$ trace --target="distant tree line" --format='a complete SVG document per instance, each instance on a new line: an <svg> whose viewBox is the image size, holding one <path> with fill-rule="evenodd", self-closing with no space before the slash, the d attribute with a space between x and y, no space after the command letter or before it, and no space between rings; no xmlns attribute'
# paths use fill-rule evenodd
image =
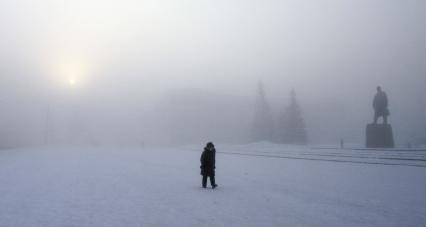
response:
<svg viewBox="0 0 426 227"><path fill-rule="evenodd" d="M259 82L258 87L258 92L255 105L252 133L252 142L267 141L285 144L306 144L308 140L307 134L301 108L296 98L296 93L294 89L290 91L290 102L279 115L277 119L274 119L265 94L265 90L262 82Z"/></svg>

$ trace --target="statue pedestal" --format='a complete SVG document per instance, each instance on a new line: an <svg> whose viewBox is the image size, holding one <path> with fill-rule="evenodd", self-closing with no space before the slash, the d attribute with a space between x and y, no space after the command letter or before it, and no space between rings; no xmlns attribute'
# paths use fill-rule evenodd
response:
<svg viewBox="0 0 426 227"><path fill-rule="evenodd" d="M369 148L394 148L394 142L392 128L390 124L368 124L366 130L366 147Z"/></svg>

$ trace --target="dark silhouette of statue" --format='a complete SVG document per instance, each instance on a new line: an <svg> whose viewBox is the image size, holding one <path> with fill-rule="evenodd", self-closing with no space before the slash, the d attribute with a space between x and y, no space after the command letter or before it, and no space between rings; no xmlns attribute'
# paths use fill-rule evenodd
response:
<svg viewBox="0 0 426 227"><path fill-rule="evenodd" d="M386 93L382 90L380 86L377 87L377 92L374 98L373 103L373 107L375 112L374 116L374 120L373 124L368 124L366 130L366 148L391 148L395 147L392 129L391 125L388 123L387 119L390 113L388 109L388 99ZM378 118L383 117L383 124L377 124Z"/></svg>
<svg viewBox="0 0 426 227"><path fill-rule="evenodd" d="M375 112L374 117L374 124L377 124L378 118L383 117L383 124L387 124L387 117L388 117L390 113L388 107L388 99L386 93L383 91L382 90L380 86L377 87L377 92L374 98L373 103L373 107Z"/></svg>

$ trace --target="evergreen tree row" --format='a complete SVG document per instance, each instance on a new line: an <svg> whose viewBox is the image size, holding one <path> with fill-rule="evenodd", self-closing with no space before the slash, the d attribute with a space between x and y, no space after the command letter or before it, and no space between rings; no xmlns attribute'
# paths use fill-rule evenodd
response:
<svg viewBox="0 0 426 227"><path fill-rule="evenodd" d="M285 144L307 144L307 134L301 108L298 103L294 89L290 92L290 103L285 108L283 112L279 115L278 119L274 119L269 105L266 99L265 91L262 82L259 82L258 87L258 92L256 100L254 117L253 121L252 138L252 142L267 141Z"/></svg>

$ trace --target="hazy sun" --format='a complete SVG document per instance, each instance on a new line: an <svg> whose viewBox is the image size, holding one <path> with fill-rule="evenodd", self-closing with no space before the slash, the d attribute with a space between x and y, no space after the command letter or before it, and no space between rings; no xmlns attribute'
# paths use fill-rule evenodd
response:
<svg viewBox="0 0 426 227"><path fill-rule="evenodd" d="M76 80L72 78L70 79L69 80L69 84L70 86L74 86L76 84Z"/></svg>

